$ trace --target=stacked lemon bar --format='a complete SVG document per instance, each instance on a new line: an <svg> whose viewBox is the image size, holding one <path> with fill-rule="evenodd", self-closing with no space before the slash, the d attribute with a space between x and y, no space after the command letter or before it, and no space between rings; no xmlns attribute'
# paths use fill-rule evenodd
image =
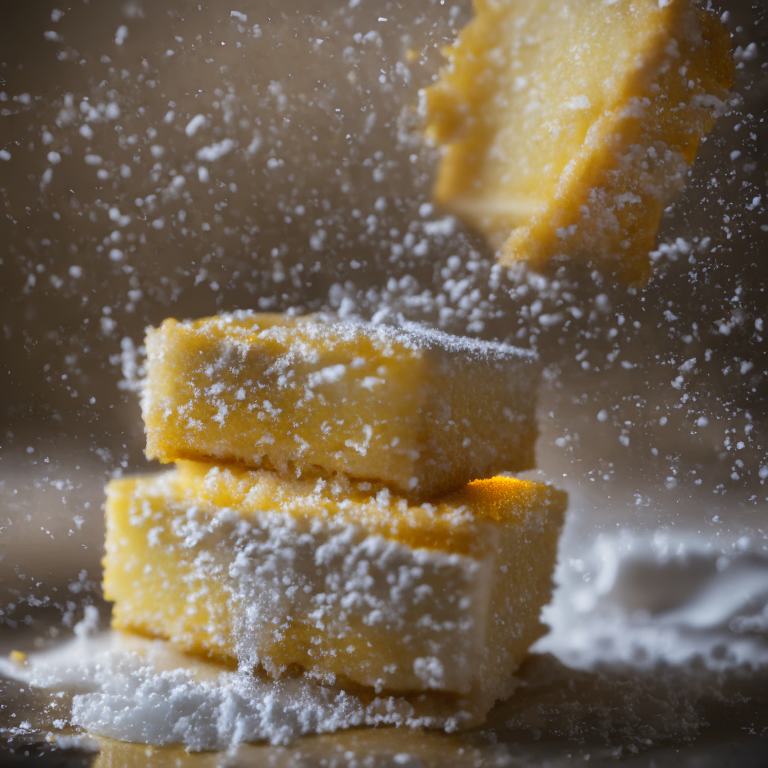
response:
<svg viewBox="0 0 768 768"><path fill-rule="evenodd" d="M566 502L565 494L549 486L497 475L532 468L536 435L535 410L539 371L534 355L508 346L467 340L409 325L396 328L319 316L294 317L243 312L191 322L167 320L147 337L147 376L142 397L148 456L177 464L172 470L149 476L115 480L108 485L105 593L114 603L113 626L168 639L185 650L274 677L303 674L374 699L407 701L418 722L434 725L479 723L496 700L512 693L515 671L531 643L542 634L539 611L550 598L557 543Z"/></svg>

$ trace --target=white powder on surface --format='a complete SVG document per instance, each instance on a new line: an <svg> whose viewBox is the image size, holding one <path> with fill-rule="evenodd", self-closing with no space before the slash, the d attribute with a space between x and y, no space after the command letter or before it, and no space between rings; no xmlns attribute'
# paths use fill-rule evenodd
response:
<svg viewBox="0 0 768 768"><path fill-rule="evenodd" d="M462 713L443 718L417 716L406 699L383 696L364 700L338 686L326 685L304 677L275 680L237 671L224 671L217 665L183 655L164 641L154 641L110 630L97 636L77 638L52 650L31 655L25 665L0 658L0 674L23 681L33 687L74 692L71 722L95 735L153 745L184 744L192 751L222 749L241 742L266 741L273 745L288 744L305 734L327 733L363 725L440 726L453 731L462 721Z"/></svg>
<svg viewBox="0 0 768 768"><path fill-rule="evenodd" d="M660 662L684 668L694 662L715 673L743 667L768 673L768 556L745 537L715 544L710 538L690 532L656 531L647 535L626 529L618 534L600 534L589 551L560 565L560 587L552 604L545 609L544 618L553 630L534 645L536 651L553 653L571 668L590 670L606 664L649 670Z"/></svg>
<svg viewBox="0 0 768 768"><path fill-rule="evenodd" d="M159 672L150 666L131 668L127 664L105 673L98 671L94 680L100 686L97 692L75 697L71 719L92 733L122 740L157 745L183 743L192 750L223 749L238 742L267 740L272 744L287 744L304 734L329 732L369 722L369 714L359 700L341 691L322 687L307 680L291 680L284 682L265 681L233 673L224 673L216 681L197 681L184 669Z"/></svg>
<svg viewBox="0 0 768 768"><path fill-rule="evenodd" d="M536 360L538 356L531 351L507 344L454 335L414 322L407 321L402 318L394 318L394 322L368 323L354 317L347 317L342 320L330 314L320 313L315 316L319 322L305 324L302 328L310 338L321 339L328 335L328 331L332 329L333 335L344 341L352 341L361 334L369 337L378 345L384 347L389 344L398 343L411 350L428 349L443 349L452 354L470 354L482 359L501 360L514 358ZM229 315L223 315L224 319L246 319L254 314L250 312L236 312Z"/></svg>

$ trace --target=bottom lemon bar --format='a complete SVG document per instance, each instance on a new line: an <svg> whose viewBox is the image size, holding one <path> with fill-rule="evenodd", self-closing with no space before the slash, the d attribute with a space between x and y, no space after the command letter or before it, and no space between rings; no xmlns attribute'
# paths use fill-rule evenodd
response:
<svg viewBox="0 0 768 768"><path fill-rule="evenodd" d="M246 667L261 668L274 678L302 672L323 681L418 697L423 691L448 694L480 720L496 699L508 696L514 687L514 673L530 645L543 633L539 612L550 599L558 538L567 496L547 485L501 477L472 483L430 504L413 505L382 486L342 478L287 478L269 471L184 462L162 474L111 481L107 490L107 529L104 584L106 598L114 601L113 626L171 640L184 650Z"/></svg>

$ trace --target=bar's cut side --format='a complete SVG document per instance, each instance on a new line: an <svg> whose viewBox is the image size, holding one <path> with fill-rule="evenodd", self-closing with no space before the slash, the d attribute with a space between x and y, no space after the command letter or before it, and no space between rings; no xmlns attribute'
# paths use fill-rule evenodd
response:
<svg viewBox="0 0 768 768"><path fill-rule="evenodd" d="M698 10L690 0L572 0L474 0L475 15L448 53L450 62L434 85L426 90L427 135L444 148L434 198L489 238L505 265L523 260L540 269L556 256L593 263L631 283L644 283L652 270L649 256L664 208L683 185L688 165L694 159L701 139L710 130L734 77L728 32L714 13Z"/></svg>
<svg viewBox="0 0 768 768"><path fill-rule="evenodd" d="M382 487L341 478L331 484L322 479L284 479L269 471L182 462L177 469L157 475L112 481L107 489L107 531L104 585L107 599L114 601L113 626L171 640L182 649L247 668L262 668L275 677L300 671L320 679L408 695L436 692L453 697L452 706L472 713L472 720L482 719L496 699L508 697L514 686L514 673L530 645L542 634L539 611L550 599L558 539L567 495L546 485L500 477L471 484L431 504L413 505Z"/></svg>
<svg viewBox="0 0 768 768"><path fill-rule="evenodd" d="M428 498L503 471L520 471L533 467L537 432L535 412L540 369L533 354L506 345L472 341L410 325L398 328L312 316L298 317L243 312L183 323L170 319L147 335L147 376L142 398L148 457L170 462L182 459L232 462L284 472L306 471L343 472L355 477L379 480L414 498Z"/></svg>

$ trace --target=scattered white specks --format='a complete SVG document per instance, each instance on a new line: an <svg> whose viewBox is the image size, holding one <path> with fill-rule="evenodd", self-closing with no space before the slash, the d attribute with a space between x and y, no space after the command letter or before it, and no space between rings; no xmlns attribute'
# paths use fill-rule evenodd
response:
<svg viewBox="0 0 768 768"><path fill-rule="evenodd" d="M310 237L310 248L314 251L323 251L324 245L326 238L326 230L320 229Z"/></svg>
<svg viewBox="0 0 768 768"><path fill-rule="evenodd" d="M201 161L212 162L218 160L228 154L235 146L233 139L225 138L220 142L204 147L197 151L196 158Z"/></svg>
<svg viewBox="0 0 768 768"><path fill-rule="evenodd" d="M315 372L310 373L308 377L308 387L313 388L324 383L333 383L337 382L345 375L346 367L340 364L327 367Z"/></svg>
<svg viewBox="0 0 768 768"><path fill-rule="evenodd" d="M544 313L539 315L538 322L543 326L548 327L557 325L562 323L565 317L563 313Z"/></svg>
<svg viewBox="0 0 768 768"><path fill-rule="evenodd" d="M86 605L84 609L84 618L73 627L74 633L78 638L94 637L98 631L100 615L97 607L92 605Z"/></svg>
<svg viewBox="0 0 768 768"><path fill-rule="evenodd" d="M255 131L252 139L247 148L248 154L253 155L258 151L262 144L262 137L259 131Z"/></svg>
<svg viewBox="0 0 768 768"><path fill-rule="evenodd" d="M754 60L758 57L759 51L756 43L752 42L745 47L738 45L734 53L734 58L737 62L750 61Z"/></svg>
<svg viewBox="0 0 768 768"><path fill-rule="evenodd" d="M194 136L198 131L200 129L204 127L209 123L203 114L196 114L185 127L185 134L190 137Z"/></svg>
<svg viewBox="0 0 768 768"><path fill-rule="evenodd" d="M457 225L457 221L453 216L448 216L441 219L434 221L425 222L423 226L424 233L429 237L450 237L456 231Z"/></svg>
<svg viewBox="0 0 768 768"><path fill-rule="evenodd" d="M41 178L40 187L41 191L45 189L48 185L52 179L53 175L53 169L49 167L44 172Z"/></svg>
<svg viewBox="0 0 768 768"><path fill-rule="evenodd" d="M591 104L587 96L582 94L569 98L563 104L564 109L576 110L585 110L590 108Z"/></svg>

